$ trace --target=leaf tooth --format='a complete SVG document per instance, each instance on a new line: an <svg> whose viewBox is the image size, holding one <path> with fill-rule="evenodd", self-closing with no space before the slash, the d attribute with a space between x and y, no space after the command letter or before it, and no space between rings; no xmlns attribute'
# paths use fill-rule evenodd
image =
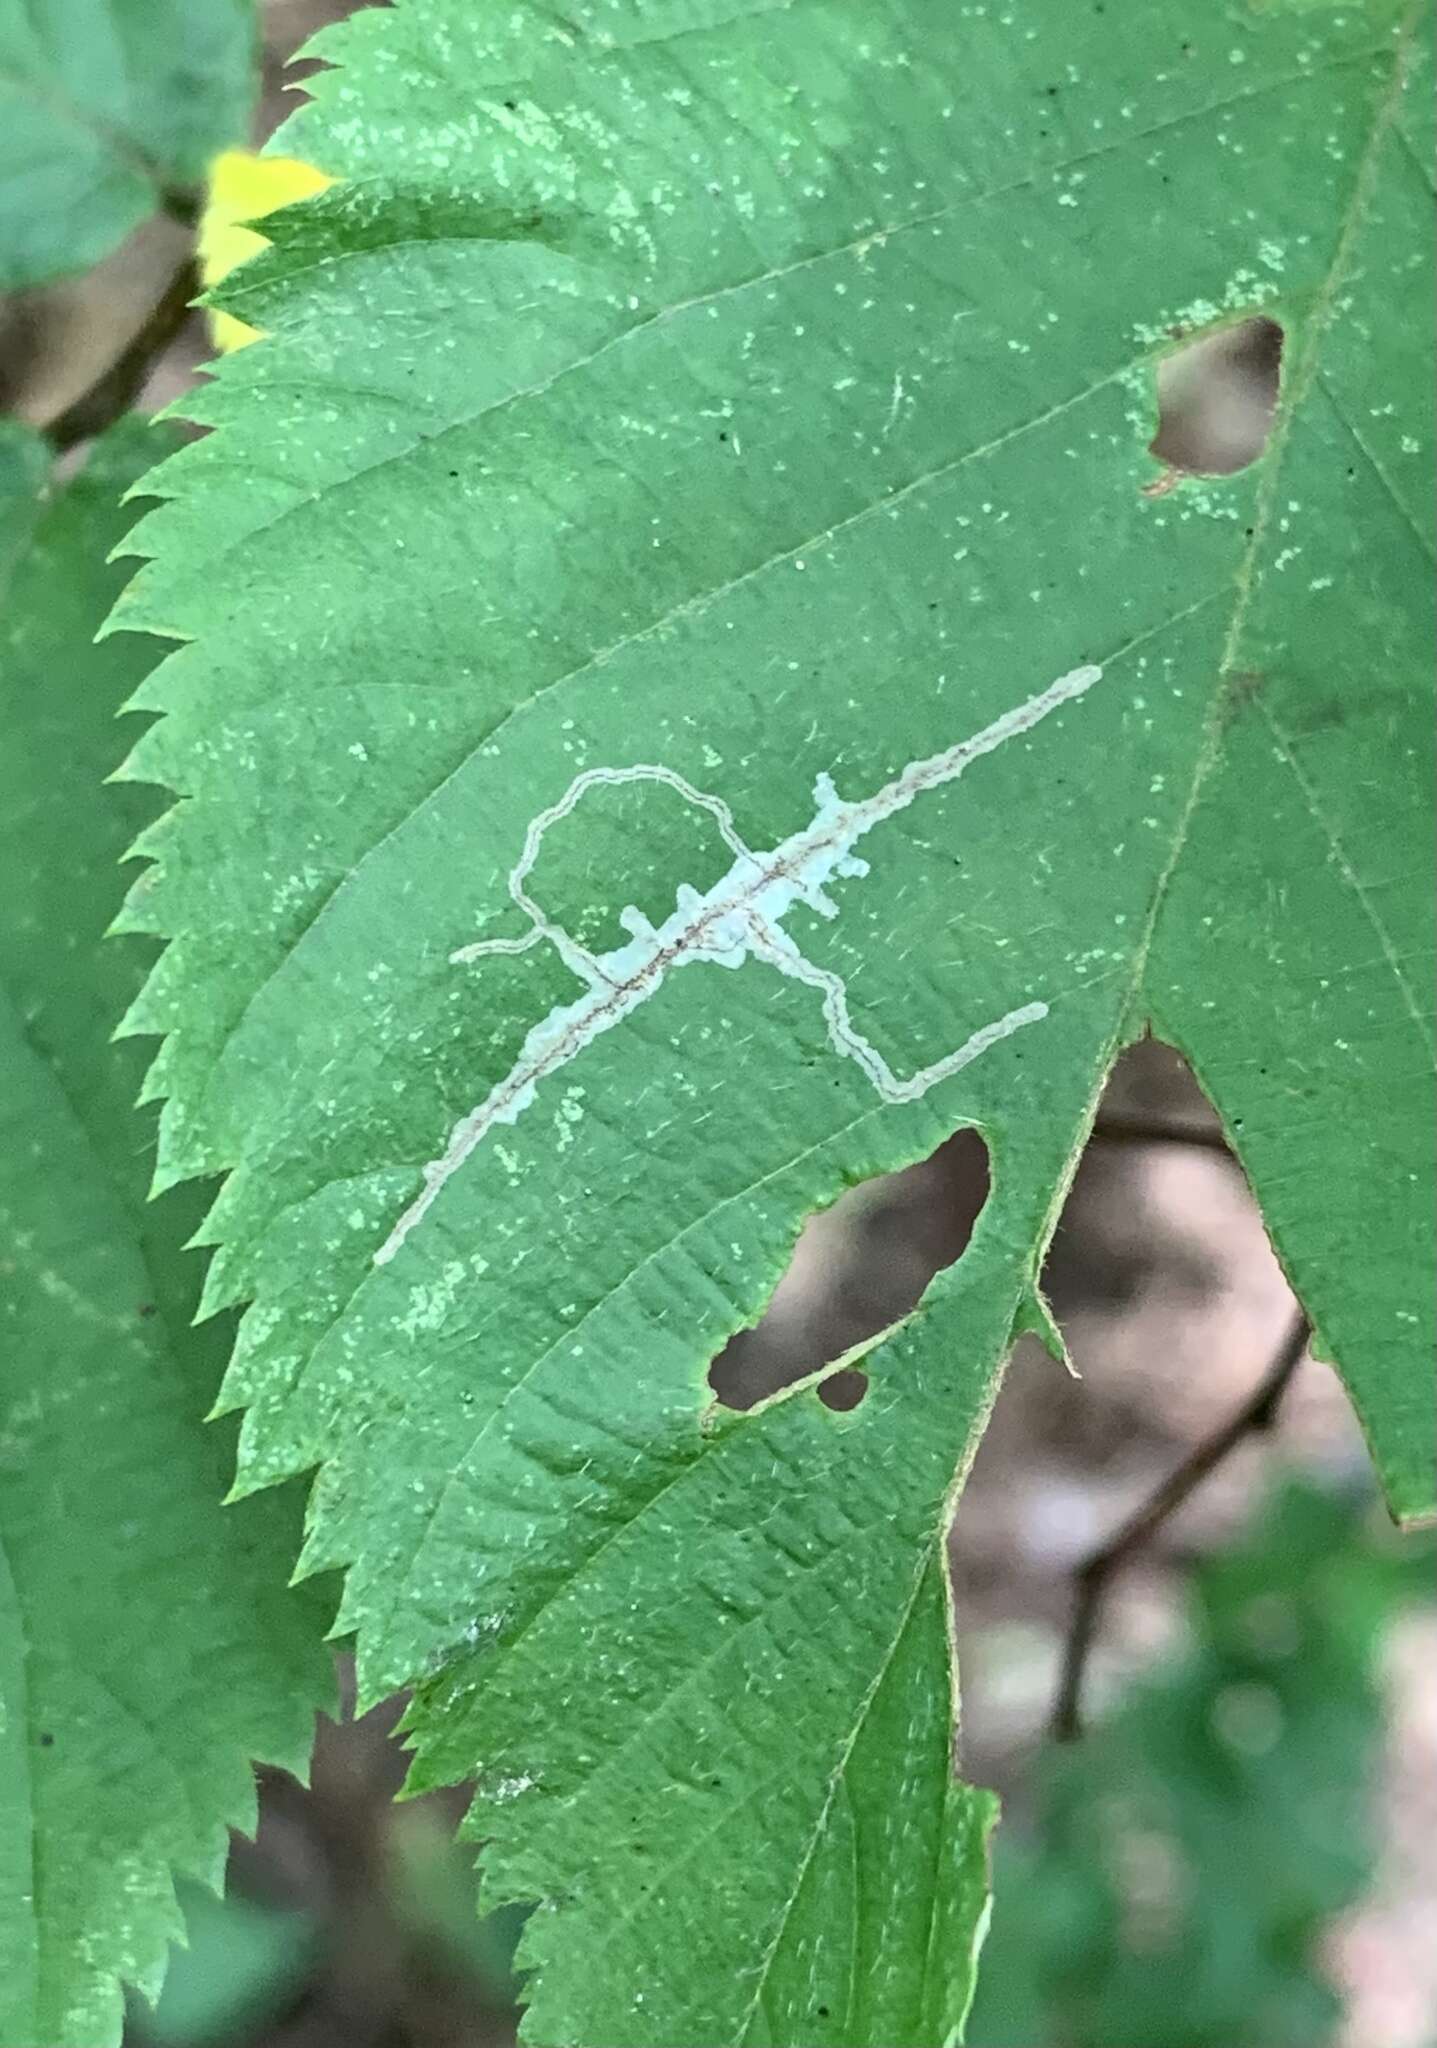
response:
<svg viewBox="0 0 1437 2048"><path fill-rule="evenodd" d="M153 977L137 995L114 1028L112 1035L115 1040L146 1036L165 1037L172 1020L161 990ZM162 1055L157 1055L147 1072L137 1099L140 1103L154 1101L163 1090L163 1081L156 1085L156 1070L160 1067ZM141 924L122 922L124 911L111 928L112 933L147 932L149 928Z"/></svg>
<svg viewBox="0 0 1437 2048"><path fill-rule="evenodd" d="M168 937L169 933L159 918L158 908L152 894L137 881L132 887L105 931L106 938L135 935L163 938ZM126 1027L136 1005L132 1005L113 1035L117 1037L141 1035L143 1027Z"/></svg>
<svg viewBox="0 0 1437 2048"><path fill-rule="evenodd" d="M1065 1337L1040 1286L1035 1283L1024 1294L1015 1313L1013 1328L1014 1340L1026 1333L1035 1336L1053 1360L1064 1367L1072 1378L1080 1378Z"/></svg>

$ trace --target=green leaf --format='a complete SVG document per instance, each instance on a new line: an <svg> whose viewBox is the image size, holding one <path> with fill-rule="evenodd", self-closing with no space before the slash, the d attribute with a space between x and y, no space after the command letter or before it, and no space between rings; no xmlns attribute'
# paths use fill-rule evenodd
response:
<svg viewBox="0 0 1437 2048"><path fill-rule="evenodd" d="M1037 1274L1114 1053L1150 1024L1188 1052L1223 1112L1324 1350L1339 1361L1399 1515L1431 1509L1432 1419L1423 1345L1431 1201L1417 1103L1431 1083L1426 868L1430 402L1422 364L1431 191L1421 171L1416 31L1388 5L1217 16L1193 0L1112 22L1073 8L957 16L936 0L727 10L696 0L485 14L452 0L357 15L320 46L339 61L282 141L344 182L265 224L275 243L221 297L273 338L228 363L194 410L220 429L163 468L119 621L186 641L141 692L164 716L131 765L187 799L152 835L129 921L173 940L130 1021L163 1033L161 1180L231 1170L211 1218L210 1307L250 1300L224 1397L242 1410L241 1489L317 1467L303 1565L343 1565L364 1693L422 1680L411 1720L421 1782L476 1772L489 1899L544 1898L526 1936L533 2041L881 2043L952 2035L972 1972L974 1803L931 1843L949 1680L933 1560L1014 1329L1042 1324ZM963 1123L986 1133L995 1187L964 1259L867 1359L868 1398L838 1418L804 1385L741 1420L711 1412L706 1363L763 1305L805 1215L853 1182L921 1157ZM1155 368L1174 335L1261 311L1286 331L1282 404L1267 455L1248 472L1151 493ZM878 1799L871 1729L894 1716L925 1746ZM893 1882L885 1828L918 1844Z"/></svg>
<svg viewBox="0 0 1437 2048"><path fill-rule="evenodd" d="M0 290L34 284L93 265L164 203L167 192L200 185L212 155L247 137L256 76L256 24L252 0L0 0Z"/></svg>
<svg viewBox="0 0 1437 2048"><path fill-rule="evenodd" d="M132 521L118 497L155 455L157 435L131 424L98 442L78 479L51 493L45 444L13 425L0 437L0 540L8 578L0 624L0 837L6 886L0 905L0 1315L4 1355L0 1454L0 2041L82 2047L119 2040L122 1977L155 1991L169 1939L182 1931L171 1872L219 1883L229 1826L253 1827L252 1755L303 1769L314 1708L330 1694L324 1602L284 1591L299 1519L294 1491L222 1510L232 1438L204 1421L227 1349L225 1325L192 1329L199 1260L181 1249L203 1209L196 1189L145 1203L153 1117L132 1107L145 1049L111 1044L110 1029L142 978L152 946L101 937L124 892L116 861L155 802L137 789L100 789L123 748L114 712L154 659L155 646L137 638L90 644L123 576L104 559Z"/></svg>
<svg viewBox="0 0 1437 2048"><path fill-rule="evenodd" d="M176 1950L157 2008L148 2018L145 2036L159 2048L204 2048L204 2044L241 2040L280 2015L302 1996L306 1980L315 1968L318 1930L309 1915L262 1906L240 1895L220 1900L207 1891L196 1890L184 1900L186 1919L185 1946Z"/></svg>

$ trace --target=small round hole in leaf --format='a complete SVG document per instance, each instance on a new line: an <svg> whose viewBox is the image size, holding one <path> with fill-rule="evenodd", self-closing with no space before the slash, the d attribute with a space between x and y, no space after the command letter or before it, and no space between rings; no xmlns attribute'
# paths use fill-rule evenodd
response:
<svg viewBox="0 0 1437 2048"><path fill-rule="evenodd" d="M847 1413L857 1408L867 1393L869 1385L868 1375L859 1368L845 1366L819 1383L817 1390L819 1398L827 1408L837 1413Z"/></svg>
<svg viewBox="0 0 1437 2048"><path fill-rule="evenodd" d="M1227 476L1248 466L1262 454L1271 432L1277 403L1284 336L1280 324L1267 316L1256 316L1204 334L1160 360L1157 371L1159 428L1149 450L1171 472Z"/></svg>

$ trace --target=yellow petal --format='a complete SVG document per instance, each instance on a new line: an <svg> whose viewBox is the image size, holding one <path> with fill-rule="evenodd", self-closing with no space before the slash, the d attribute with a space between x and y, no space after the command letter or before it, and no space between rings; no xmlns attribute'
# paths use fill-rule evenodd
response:
<svg viewBox="0 0 1437 2048"><path fill-rule="evenodd" d="M201 277L208 288L266 245L268 239L246 223L261 219L287 204L327 188L335 180L313 166L295 159L261 156L246 150L227 150L211 164L207 202L199 225L198 248ZM259 331L226 313L211 311L208 316L213 342L222 353L257 339Z"/></svg>

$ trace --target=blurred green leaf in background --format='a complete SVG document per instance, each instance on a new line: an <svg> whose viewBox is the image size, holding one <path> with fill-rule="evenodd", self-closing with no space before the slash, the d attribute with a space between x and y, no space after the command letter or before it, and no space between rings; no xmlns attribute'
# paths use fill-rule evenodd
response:
<svg viewBox="0 0 1437 2048"><path fill-rule="evenodd" d="M1033 1828L1022 1838L1016 1813L998 1851L994 1916L968 2033L969 2048L1290 2048L1315 2048L1332 2037L1340 2007L1321 1970L1319 1947L1326 1924L1363 1895L1374 1868L1373 1782L1384 1726L1375 1655L1398 1603L1430 1588L1432 1549L1374 1528L1361 1506L1289 1481L1243 1545L1200 1566L1192 1598L1193 1647L1180 1663L1161 1671L1073 1749L1050 1752L1039 1774Z"/></svg>
<svg viewBox="0 0 1437 2048"><path fill-rule="evenodd" d="M198 1886L182 1888L187 1930L186 1944L175 1949L158 2005L146 2023L147 2038L159 2048L189 2048L242 2040L253 2027L267 2022L301 1989L314 1957L317 1929L308 1914L272 1909L238 1895L222 1900Z"/></svg>
<svg viewBox="0 0 1437 2048"><path fill-rule="evenodd" d="M257 24L252 0L0 0L0 291L86 270L147 218L169 206L187 207L218 151L247 139L256 86Z"/></svg>
<svg viewBox="0 0 1437 2048"><path fill-rule="evenodd" d="M0 1104L0 2040L9 2048L99 2048L119 2037L122 1980L156 1993L170 1937L181 1929L172 1874L220 1883L230 1826L254 1827L253 1757L304 1769L316 1708L331 1697L331 1658L322 1641L333 1594L285 1587L300 1520L297 1489L236 1510L223 1504L233 1437L206 1422L230 1335L222 1321L193 1327L201 1263L187 1246L203 1211L203 1191L149 1201L152 1111L135 1105L145 1051L111 1041L113 1024L154 950L136 940L101 941L125 887L119 861L156 799L140 789L100 793L126 741L116 714L152 662L156 647L132 636L96 647L93 636L124 574L106 559L135 516L121 498L169 435L130 419L93 444L79 473L58 482L49 445L17 423L0 423L0 558L6 574L0 628Z"/></svg>

